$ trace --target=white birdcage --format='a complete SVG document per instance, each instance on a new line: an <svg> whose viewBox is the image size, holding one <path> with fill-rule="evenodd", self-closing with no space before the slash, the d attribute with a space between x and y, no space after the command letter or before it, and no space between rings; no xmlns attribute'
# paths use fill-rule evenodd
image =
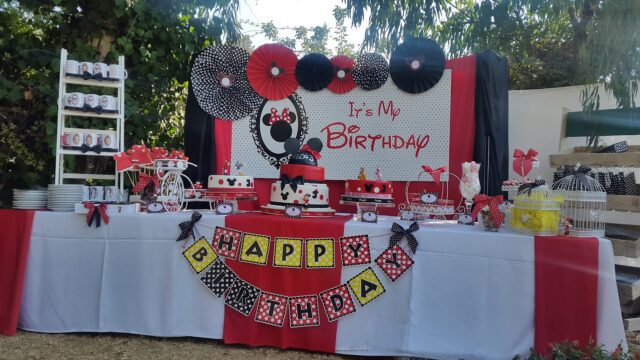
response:
<svg viewBox="0 0 640 360"><path fill-rule="evenodd" d="M564 223L571 225L566 229L565 234L579 237L603 237L605 232L604 212L606 211L606 207L607 195L604 189L598 181L588 175L591 169L578 164L573 168L573 173L555 182L552 187L554 192L564 197L564 201L561 207L561 215Z"/></svg>

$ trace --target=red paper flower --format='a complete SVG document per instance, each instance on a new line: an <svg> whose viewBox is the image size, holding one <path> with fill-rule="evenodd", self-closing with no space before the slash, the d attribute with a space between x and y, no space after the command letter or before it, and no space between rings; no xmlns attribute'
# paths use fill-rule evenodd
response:
<svg viewBox="0 0 640 360"><path fill-rule="evenodd" d="M343 55L338 55L330 59L334 70L334 77L327 87L329 91L338 94L342 94L347 93L354 89L356 85L352 77L353 66L355 61L347 56Z"/></svg>
<svg viewBox="0 0 640 360"><path fill-rule="evenodd" d="M247 77L252 88L261 96L271 100L280 100L288 97L298 88L295 71L298 59L294 52L290 49L280 44L266 44L257 48L250 56L247 65Z"/></svg>

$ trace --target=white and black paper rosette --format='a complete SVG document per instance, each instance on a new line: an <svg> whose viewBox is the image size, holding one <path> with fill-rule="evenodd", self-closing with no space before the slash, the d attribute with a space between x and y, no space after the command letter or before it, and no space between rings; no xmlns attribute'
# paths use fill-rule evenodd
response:
<svg viewBox="0 0 640 360"><path fill-rule="evenodd" d="M259 106L263 99L253 90L248 81L246 73L246 68L249 55L245 50L236 46L226 45L218 45L207 48L196 57L191 70L191 82L197 101L201 108L213 117L228 120L238 120L252 114Z"/></svg>
<svg viewBox="0 0 640 360"><path fill-rule="evenodd" d="M390 75L397 87L406 92L415 94L424 92L432 88L441 78L445 68L445 56L441 47L434 40L423 38L414 38L406 41L397 47L392 54L390 61Z"/></svg>
<svg viewBox="0 0 640 360"><path fill-rule="evenodd" d="M379 88L387 81L389 74L389 67L387 61L382 55L375 53L362 53L357 59L354 66L352 75L355 82L359 87L365 90L374 90Z"/></svg>

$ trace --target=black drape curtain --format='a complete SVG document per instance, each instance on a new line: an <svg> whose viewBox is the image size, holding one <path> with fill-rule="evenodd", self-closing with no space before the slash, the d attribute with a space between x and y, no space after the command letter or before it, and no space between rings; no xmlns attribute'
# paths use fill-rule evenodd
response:
<svg viewBox="0 0 640 360"><path fill-rule="evenodd" d="M185 155L189 157L189 161L197 165L197 167L190 166L184 173L194 182L199 181L206 187L208 176L215 173L215 163L214 124L213 117L206 113L199 105L193 91L191 84L189 84L185 113L184 137ZM196 54L193 59L198 55Z"/></svg>
<svg viewBox="0 0 640 360"><path fill-rule="evenodd" d="M474 161L481 163L480 178L483 193L491 196L502 194L501 187L502 181L507 179L509 172L508 115L508 63L506 59L500 57L492 51L486 51L476 55L476 82L475 105L475 119L476 129L474 151Z"/></svg>

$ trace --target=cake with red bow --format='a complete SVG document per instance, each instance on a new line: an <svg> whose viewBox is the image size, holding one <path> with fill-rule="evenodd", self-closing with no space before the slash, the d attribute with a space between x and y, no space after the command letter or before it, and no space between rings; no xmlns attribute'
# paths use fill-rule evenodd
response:
<svg viewBox="0 0 640 360"><path fill-rule="evenodd" d="M291 138L284 142L285 150L290 156L288 163L280 166L280 179L274 182L271 187L269 204L262 207L262 211L267 213L306 217L319 216L332 216L336 212L329 207L329 190L324 181L324 168L317 165L317 160L321 158L320 152L324 146L319 138L312 138L303 146L297 139Z"/></svg>
<svg viewBox="0 0 640 360"><path fill-rule="evenodd" d="M345 194L340 198L344 201L366 202L379 203L393 203L393 186L391 182L382 180L379 166L376 171L376 180L367 179L364 168L361 168L357 180L347 180L345 184Z"/></svg>

